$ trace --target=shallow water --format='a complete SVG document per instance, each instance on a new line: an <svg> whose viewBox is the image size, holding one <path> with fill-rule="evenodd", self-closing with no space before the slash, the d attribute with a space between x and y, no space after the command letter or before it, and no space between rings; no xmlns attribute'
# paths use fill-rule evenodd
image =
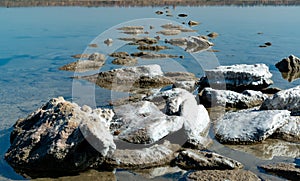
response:
<svg viewBox="0 0 300 181"><path fill-rule="evenodd" d="M242 63L252 64L257 63L264 63L268 65L273 75L274 86L283 89L299 85L299 80L290 83L282 78L274 64L290 54L300 55L299 49L300 25L300 7L277 7L177 7L171 10L174 17L158 16L154 12L163 8L83 8L79 7L15 8L0 8L0 21L1 25L0 32L0 111L0 179L7 179L18 180L24 178L17 174L13 170L3 159L4 154L9 146L9 134L12 126L18 118L26 116L52 97L63 96L68 100L72 100L72 73L57 70L60 66L75 61L69 55L82 53L90 43L100 34L106 30L118 24L137 19L146 18L160 18L175 21L180 23L191 19L202 22L199 26L193 27L200 34L206 34L211 31L217 32L221 35L212 41L216 45L212 48L221 52L212 53L202 52L200 65L194 66L192 59L187 53L184 60L176 60L182 67L201 76L202 71L200 66L205 67L215 63L223 65ZM246 165L246 169L250 169L258 173L255 164L265 162L256 158L250 154L234 151L215 142L213 149L237 159ZM107 104L111 97L111 91L96 87L96 94L95 101L98 106ZM177 13L188 13L188 18L176 18ZM167 62L163 62L165 69L169 68L174 70L174 65ZM275 157L274 160L287 160L292 163L293 159L285 157ZM264 48L258 48L266 42L272 42L272 46ZM108 69L115 66L108 63L104 69ZM86 86L94 86L89 83L81 81ZM131 178L127 172L122 172L127 178ZM103 43L100 46L107 47ZM170 176L166 178L173 179Z"/></svg>

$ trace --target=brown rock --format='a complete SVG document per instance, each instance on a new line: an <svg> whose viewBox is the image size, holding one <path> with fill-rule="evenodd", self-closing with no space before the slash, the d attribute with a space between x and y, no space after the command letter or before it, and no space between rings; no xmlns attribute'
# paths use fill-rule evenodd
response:
<svg viewBox="0 0 300 181"><path fill-rule="evenodd" d="M253 173L249 171L241 170L227 170L221 171L223 170L202 170L200 171L189 173L186 179L188 181L223 181L227 180L234 181L260 181L261 179Z"/></svg>
<svg viewBox="0 0 300 181"><path fill-rule="evenodd" d="M267 165L263 165L259 167L270 173L271 173L290 180L294 181L298 181L300 177L300 168L296 164L290 163L278 163L271 165L272 164Z"/></svg>
<svg viewBox="0 0 300 181"><path fill-rule="evenodd" d="M207 36L211 38L215 38L219 36L219 34L215 32L211 32L213 33L209 33Z"/></svg>

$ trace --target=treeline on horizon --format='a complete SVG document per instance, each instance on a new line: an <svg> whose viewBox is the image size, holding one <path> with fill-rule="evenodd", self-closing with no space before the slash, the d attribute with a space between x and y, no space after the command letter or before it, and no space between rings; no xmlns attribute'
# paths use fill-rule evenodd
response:
<svg viewBox="0 0 300 181"><path fill-rule="evenodd" d="M300 0L0 0L0 7L21 7L44 6L79 6L96 7L117 6L121 7L140 6L199 6L223 6L228 5L245 6L268 5L300 5Z"/></svg>

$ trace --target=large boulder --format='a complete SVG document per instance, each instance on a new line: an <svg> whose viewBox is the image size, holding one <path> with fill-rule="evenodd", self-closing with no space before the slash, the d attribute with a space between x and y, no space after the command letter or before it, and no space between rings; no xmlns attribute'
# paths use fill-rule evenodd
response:
<svg viewBox="0 0 300 181"><path fill-rule="evenodd" d="M11 135L11 146L4 157L16 170L29 170L34 172L38 171L57 172L69 172L83 170L89 167L91 163L96 161L100 162L104 160L104 157L113 153L116 147L114 143L113 138L109 131L108 125L113 116L112 110L95 109L93 110L89 107L85 106L81 108L77 104L66 101L61 97L52 99L36 111L29 115L27 118L18 120Z"/></svg>
<svg viewBox="0 0 300 181"><path fill-rule="evenodd" d="M231 112L227 113L220 119L216 122L215 127L215 131L216 137L221 143L236 144L249 144L263 141L264 140L274 133L277 129L281 127L288 122L288 118L291 112L284 110L257 111L255 110L244 110L246 111Z"/></svg>
<svg viewBox="0 0 300 181"><path fill-rule="evenodd" d="M284 126L277 130L273 136L279 139L281 139L292 142L299 143L300 143L300 117L298 116L290 116L288 119L288 123L284 125Z"/></svg>
<svg viewBox="0 0 300 181"><path fill-rule="evenodd" d="M283 59L279 62L275 64L276 68L281 72L290 72L294 71L295 72L299 72L300 70L300 59L297 57L293 55L291 55L288 57Z"/></svg>
<svg viewBox="0 0 300 181"><path fill-rule="evenodd" d="M215 181L223 181L227 180L236 181L261 181L261 179L256 175L252 172L244 170L202 170L200 171L192 172L188 174L186 180L189 181L208 181L206 180Z"/></svg>
<svg viewBox="0 0 300 181"><path fill-rule="evenodd" d="M154 103L146 101L139 101L141 102L132 103L124 105L113 107L116 114L116 121L115 119L116 124L119 124L117 131L120 132L118 136L121 139L127 141L131 143L142 144L150 144L155 142L159 140L173 132L175 132L181 129L183 125L184 120L180 117L176 116L169 116L160 111Z"/></svg>
<svg viewBox="0 0 300 181"><path fill-rule="evenodd" d="M217 89L226 89L241 92L248 89L253 90L260 90L267 87L274 83L271 79L272 75L270 72L268 67L264 64L256 64L252 65L240 64L235 65L227 66L220 66L213 69L209 69L205 71L206 76L201 78L199 82L200 88L201 91L205 87L211 87Z"/></svg>
<svg viewBox="0 0 300 181"><path fill-rule="evenodd" d="M285 90L280 91L264 101L260 109L263 110L287 110L291 111L291 114L294 115L300 115L300 86L296 86L296 87Z"/></svg>
<svg viewBox="0 0 300 181"><path fill-rule="evenodd" d="M244 166L239 162L234 160L223 156L216 153L204 151L200 151L188 149L187 149L180 152L174 161L174 164L185 170L223 170L230 169L228 170L241 168Z"/></svg>
<svg viewBox="0 0 300 181"><path fill-rule="evenodd" d="M210 88L204 88L201 94L200 98L200 102L206 106L207 107L212 107L219 106L231 108L243 109L250 108L261 105L264 100L268 98L268 96L259 91L247 90L243 91L242 93L238 93L233 91L227 90L217 90Z"/></svg>
<svg viewBox="0 0 300 181"><path fill-rule="evenodd" d="M282 162L280 163L264 165L258 166L262 169L269 173L271 173L287 179L290 180L294 181L298 181L300 177L300 167L293 163L286 163Z"/></svg>
<svg viewBox="0 0 300 181"><path fill-rule="evenodd" d="M111 156L107 157L105 161L99 165L94 165L91 167L97 168L97 166L103 167L107 169L109 168L136 169L148 168L167 165L175 158L175 152L180 149L180 145L172 144L168 141L164 141L164 143L162 144L156 144L148 148L136 149L117 149Z"/></svg>

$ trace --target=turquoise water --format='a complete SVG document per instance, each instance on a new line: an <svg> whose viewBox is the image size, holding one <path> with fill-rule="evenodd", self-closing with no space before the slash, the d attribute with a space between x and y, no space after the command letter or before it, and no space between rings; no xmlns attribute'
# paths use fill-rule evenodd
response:
<svg viewBox="0 0 300 181"><path fill-rule="evenodd" d="M191 19L202 22L199 26L193 27L200 34L206 34L211 31L217 32L221 35L213 40L216 46L212 48L221 51L215 53L220 65L226 65L245 63L249 64L260 63L266 63L273 74L274 86L282 88L287 88L299 85L299 80L290 83L282 78L274 64L290 54L299 56L300 38L300 7L178 7L172 10L174 17L158 16L154 12L163 8L92 8L70 7L41 7L39 8L0 8L0 78L0 111L0 177L14 180L23 178L14 172L2 158L9 145L9 134L11 127L18 118L24 117L39 107L52 97L63 96L68 100L72 100L72 79L73 73L69 72L59 71L58 67L74 61L69 55L81 53L85 50L88 44L101 33L115 25L135 19L148 18L160 18L172 20L180 23ZM97 87L97 106L108 102L110 98L110 91ZM176 18L177 13L188 13L188 18ZM257 47L266 42L272 42L272 46L265 48ZM184 62L187 69L197 73L193 66L189 66L189 62ZM199 69L199 77L203 71ZM211 61L208 57L207 62Z"/></svg>

